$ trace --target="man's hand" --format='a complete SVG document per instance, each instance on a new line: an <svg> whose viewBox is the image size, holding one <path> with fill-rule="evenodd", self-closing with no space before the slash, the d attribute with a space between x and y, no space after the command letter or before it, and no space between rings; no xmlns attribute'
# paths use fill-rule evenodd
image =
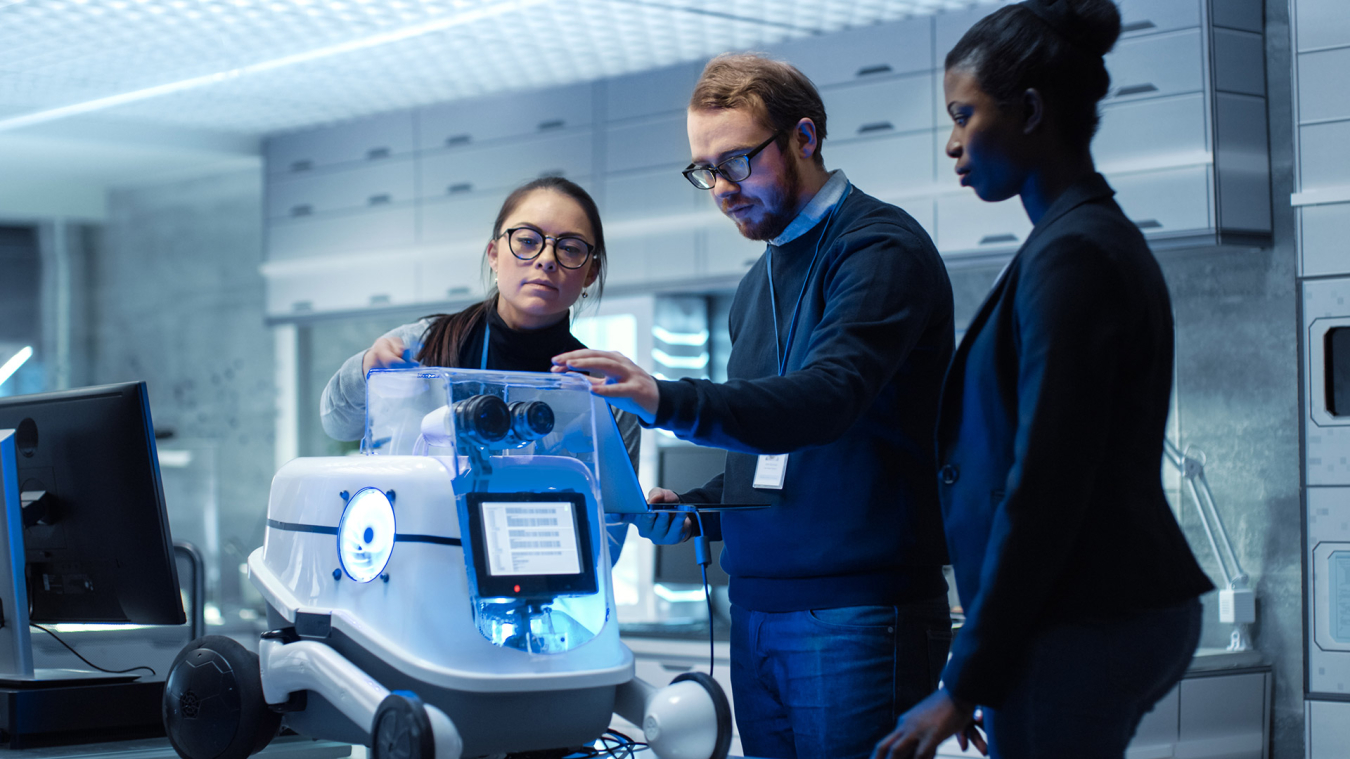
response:
<svg viewBox="0 0 1350 759"><path fill-rule="evenodd" d="M638 528L640 535L659 545L671 545L680 543L689 538L693 525L690 517L672 513L633 515L633 522ZM649 504L678 504L678 495L670 490L662 488L653 488L648 494L647 499Z"/></svg>
<svg viewBox="0 0 1350 759"><path fill-rule="evenodd" d="M659 390L654 378L621 353L591 350L577 350L558 355L553 358L552 372L584 372L600 375L589 377L593 393L607 399L612 405L636 415L644 422L649 424L654 421L659 402Z"/></svg>
<svg viewBox="0 0 1350 759"><path fill-rule="evenodd" d="M381 337L365 352L362 363L362 372L365 376L374 368L403 368L417 365L411 350L407 348L401 339L396 337Z"/></svg>
<svg viewBox="0 0 1350 759"><path fill-rule="evenodd" d="M982 755L987 755L987 744L975 721L973 708L960 705L944 690L938 690L898 718L896 729L877 744L871 759L933 759L939 745L948 737L956 734L963 751L971 742Z"/></svg>

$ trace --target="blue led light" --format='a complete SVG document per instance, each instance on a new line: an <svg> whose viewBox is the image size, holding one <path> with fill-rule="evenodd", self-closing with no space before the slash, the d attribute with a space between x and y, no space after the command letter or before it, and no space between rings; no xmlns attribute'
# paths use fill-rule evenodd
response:
<svg viewBox="0 0 1350 759"><path fill-rule="evenodd" d="M376 488L363 488L354 494L348 501L340 521L337 538L339 561L344 572L354 581L364 583L379 577L388 563L395 543L396 525L392 503L384 492Z"/></svg>

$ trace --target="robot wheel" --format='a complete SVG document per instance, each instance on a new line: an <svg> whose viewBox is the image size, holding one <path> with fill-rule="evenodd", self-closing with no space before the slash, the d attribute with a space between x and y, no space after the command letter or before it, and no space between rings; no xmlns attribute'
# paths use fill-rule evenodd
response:
<svg viewBox="0 0 1350 759"><path fill-rule="evenodd" d="M371 759L435 759L435 738L432 725L424 704L416 695L406 691L396 691L387 696L380 704L373 719L372 734Z"/></svg>
<svg viewBox="0 0 1350 759"><path fill-rule="evenodd" d="M726 759L729 751L733 730L730 705L722 688L710 675L700 672L692 671L681 674L672 680L672 684L684 681L692 681L703 687L712 701L716 715L717 727L717 735L714 751L708 759Z"/></svg>
<svg viewBox="0 0 1350 759"><path fill-rule="evenodd" d="M167 735L177 754L184 759L243 759L262 750L279 731L282 715L270 709L263 697L258 656L227 636L211 635L192 640L176 657L167 675L162 705L162 715Z"/></svg>

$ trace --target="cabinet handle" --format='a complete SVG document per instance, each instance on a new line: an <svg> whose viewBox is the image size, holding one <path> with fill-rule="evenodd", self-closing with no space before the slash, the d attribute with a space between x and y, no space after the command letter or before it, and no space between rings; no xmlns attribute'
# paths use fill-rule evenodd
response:
<svg viewBox="0 0 1350 759"><path fill-rule="evenodd" d="M387 147L379 147L368 150L366 156L367 160L377 160L387 158L391 155L391 150Z"/></svg>
<svg viewBox="0 0 1350 759"><path fill-rule="evenodd" d="M468 286L458 286L454 287L448 288L446 292L448 296L453 297L469 294L470 289Z"/></svg>
<svg viewBox="0 0 1350 759"><path fill-rule="evenodd" d="M565 170L561 169L548 169L539 173L539 178L557 177L561 177L565 176Z"/></svg>
<svg viewBox="0 0 1350 759"><path fill-rule="evenodd" d="M467 144L471 142L471 135L467 134L461 134L457 135L453 135L445 139L445 143L447 147L452 147Z"/></svg>
<svg viewBox="0 0 1350 759"><path fill-rule="evenodd" d="M1135 222L1136 226L1140 229L1160 229L1164 226L1160 222L1155 219L1146 219Z"/></svg>
<svg viewBox="0 0 1350 759"><path fill-rule="evenodd" d="M372 295L369 300L370 307L386 306L391 304L391 298L388 294Z"/></svg>
<svg viewBox="0 0 1350 759"><path fill-rule="evenodd" d="M313 211L312 205L307 204L294 206L290 210L290 217L302 217L312 215Z"/></svg>
<svg viewBox="0 0 1350 759"><path fill-rule="evenodd" d="M472 183L465 182L450 185L447 189L447 194L461 194L471 192L473 187Z"/></svg>
<svg viewBox="0 0 1350 759"><path fill-rule="evenodd" d="M1122 25L1120 33L1125 34L1155 28L1156 25L1151 20L1144 20Z"/></svg>
<svg viewBox="0 0 1350 759"><path fill-rule="evenodd" d="M1151 83L1144 83L1146 84L1136 85L1118 88L1115 93L1114 97L1124 97L1158 91L1157 87Z"/></svg>
<svg viewBox="0 0 1350 759"><path fill-rule="evenodd" d="M860 77L889 73L894 69L888 64L879 64L860 68L857 72L855 76Z"/></svg>
<svg viewBox="0 0 1350 759"><path fill-rule="evenodd" d="M981 238L978 244L983 245L1006 243L1016 243L1018 239L1016 235L1009 233L1001 234L987 235Z"/></svg>
<svg viewBox="0 0 1350 759"><path fill-rule="evenodd" d="M308 159L296 160L290 164L290 171L296 173L308 171L313 168L313 162Z"/></svg>
<svg viewBox="0 0 1350 759"><path fill-rule="evenodd" d="M663 670L670 672L684 672L689 671L693 668L689 665L673 664L665 662L661 662L660 665Z"/></svg>
<svg viewBox="0 0 1350 759"><path fill-rule="evenodd" d="M554 119L545 121L539 123L537 127L538 131L545 131L563 128L566 122L562 119Z"/></svg>
<svg viewBox="0 0 1350 759"><path fill-rule="evenodd" d="M857 130L857 134L861 135L870 133L894 130L894 125L888 121L876 122L861 125Z"/></svg>
<svg viewBox="0 0 1350 759"><path fill-rule="evenodd" d="M313 312L313 301L305 300L303 301L299 301L293 302L291 310L296 313Z"/></svg>
<svg viewBox="0 0 1350 759"><path fill-rule="evenodd" d="M380 194L373 195L368 198L368 205L373 206L388 204L392 202L391 196L387 193L382 193Z"/></svg>

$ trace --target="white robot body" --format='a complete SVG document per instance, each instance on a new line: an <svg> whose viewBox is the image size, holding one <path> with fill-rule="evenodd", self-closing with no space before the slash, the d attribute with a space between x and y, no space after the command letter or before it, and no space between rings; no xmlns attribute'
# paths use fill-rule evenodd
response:
<svg viewBox="0 0 1350 759"><path fill-rule="evenodd" d="M731 731L725 697L711 678L686 674L664 689L634 679L633 655L618 637L594 431L595 413L609 413L580 378L518 373L420 369L371 373L365 456L298 459L284 466L273 479L264 545L248 557L249 576L266 601L269 626L256 657L213 635L193 642L178 656L165 687L165 721L172 743L184 759L240 759L264 747L281 722L302 735L371 745L373 757L418 756L426 759L495 756L589 745L605 732L615 713L646 727L653 748L662 759L721 759ZM213 700L207 693L221 677L239 695ZM236 720L233 733L219 725Z"/></svg>

